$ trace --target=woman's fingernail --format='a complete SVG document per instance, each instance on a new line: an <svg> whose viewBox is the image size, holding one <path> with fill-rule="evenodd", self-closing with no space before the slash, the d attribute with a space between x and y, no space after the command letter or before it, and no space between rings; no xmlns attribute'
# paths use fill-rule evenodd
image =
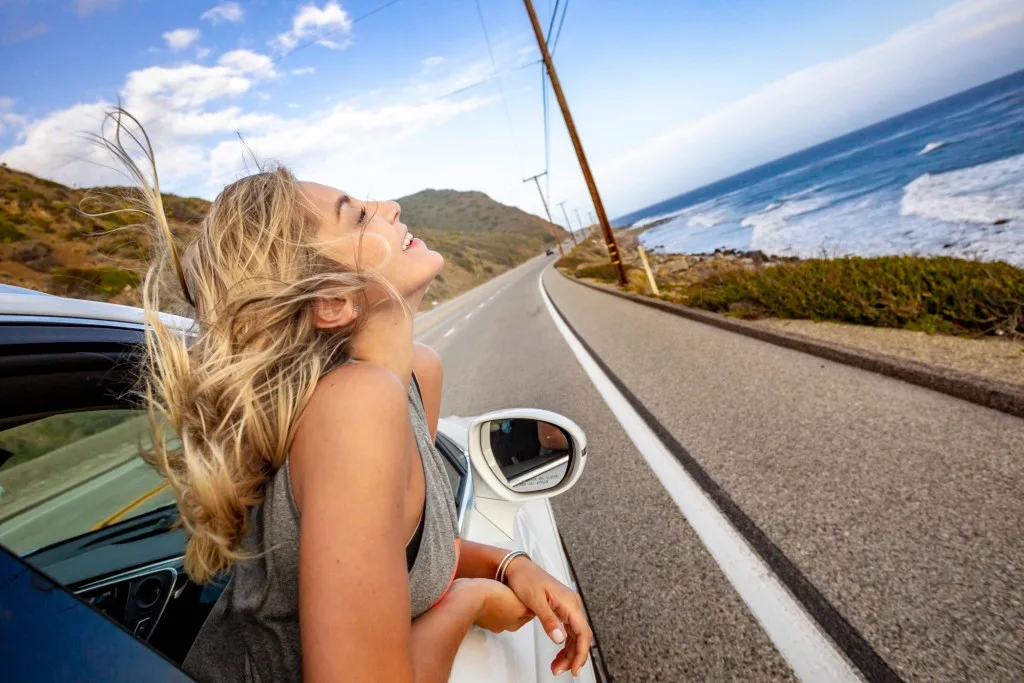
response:
<svg viewBox="0 0 1024 683"><path fill-rule="evenodd" d="M555 643L560 644L564 642L566 637L564 632L559 628L557 628L550 633L551 637Z"/></svg>
<svg viewBox="0 0 1024 683"><path fill-rule="evenodd" d="M567 669L568 668L564 665L558 665L554 670L554 675L558 676L559 675L563 674Z"/></svg>

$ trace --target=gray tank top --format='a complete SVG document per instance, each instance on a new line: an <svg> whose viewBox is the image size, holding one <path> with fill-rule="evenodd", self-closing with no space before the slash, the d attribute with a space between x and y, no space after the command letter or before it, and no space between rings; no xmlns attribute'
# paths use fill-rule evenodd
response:
<svg viewBox="0 0 1024 683"><path fill-rule="evenodd" d="M299 515L292 493L287 461L267 484L264 503L254 511L246 546L253 556L234 564L229 581L202 628L182 668L200 682L225 681L268 682L301 681L302 670L298 608L298 567ZM424 515L418 552L409 572L409 587L413 619L429 609L445 594L453 579L458 560L458 525L454 499L442 459L430 437L422 401L415 380L409 387L409 412L423 466L425 485Z"/></svg>

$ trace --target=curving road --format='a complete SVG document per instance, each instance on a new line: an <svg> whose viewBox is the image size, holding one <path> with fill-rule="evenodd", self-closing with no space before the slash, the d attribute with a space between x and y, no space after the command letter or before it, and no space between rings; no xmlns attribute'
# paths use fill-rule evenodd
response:
<svg viewBox="0 0 1024 683"><path fill-rule="evenodd" d="M535 260L419 319L418 337L440 351L446 368L443 414L469 415L503 407L537 407L559 411L575 419L588 433L591 458L580 484L553 503L560 529L571 554L610 670L617 680L758 680L815 679L1014 681L1024 679L1024 461L1024 420L904 383L695 323L582 287L549 268L551 258ZM568 325L588 346L578 356L556 324L538 280ZM593 368L601 366L607 381L595 383Z"/></svg>
<svg viewBox="0 0 1024 683"><path fill-rule="evenodd" d="M559 527L574 563L610 672L617 681L743 680L1016 681L1024 676L1024 421L928 390L712 328L588 289L567 280L549 267L553 259L540 257L416 318L417 338L437 348L446 363L443 414L471 415L503 407L537 407L561 412L581 424L591 444L588 468L575 488L553 502ZM154 472L133 460L1 526L6 541L27 549L75 532L105 518L130 516L165 501Z"/></svg>

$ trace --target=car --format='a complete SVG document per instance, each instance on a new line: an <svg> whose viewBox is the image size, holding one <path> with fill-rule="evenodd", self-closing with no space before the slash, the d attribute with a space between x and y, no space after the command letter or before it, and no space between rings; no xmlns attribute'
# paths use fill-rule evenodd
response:
<svg viewBox="0 0 1024 683"><path fill-rule="evenodd" d="M72 670L76 681L157 681L190 680L179 667L226 582L197 585L183 571L185 533L179 526L171 491L158 474L138 456L149 435L144 409L132 398L144 328L140 308L64 298L0 285L0 560L0 654L8 681L64 680ZM514 408L472 417L441 418L435 443L444 458L463 538L526 552L557 579L579 589L552 514L549 499L574 486L588 461L584 431L566 417L546 411ZM557 650L535 619L516 633L494 634L474 627L460 645L450 679L451 683L554 681L548 667ZM608 679L596 643L578 680L596 682ZM558 443L534 451L510 449L532 433ZM188 335L190 320L166 316L165 322Z"/></svg>
<svg viewBox="0 0 1024 683"><path fill-rule="evenodd" d="M549 246L546 250L546 255L549 256L553 255L554 254L554 250L550 247Z"/></svg>

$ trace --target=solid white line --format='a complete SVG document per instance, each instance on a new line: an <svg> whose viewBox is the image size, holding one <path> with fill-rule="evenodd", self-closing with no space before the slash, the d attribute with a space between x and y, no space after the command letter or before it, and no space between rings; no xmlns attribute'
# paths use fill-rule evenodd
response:
<svg viewBox="0 0 1024 683"><path fill-rule="evenodd" d="M589 354L558 314L544 288L542 272L538 282L542 298L554 323L608 407L649 465L727 578L799 678L804 681L861 681L859 676L828 637L821 632L813 620L745 541L655 434Z"/></svg>
<svg viewBox="0 0 1024 683"><path fill-rule="evenodd" d="M450 328L443 336L443 338L446 338L452 334L453 334L454 330L454 328Z"/></svg>

